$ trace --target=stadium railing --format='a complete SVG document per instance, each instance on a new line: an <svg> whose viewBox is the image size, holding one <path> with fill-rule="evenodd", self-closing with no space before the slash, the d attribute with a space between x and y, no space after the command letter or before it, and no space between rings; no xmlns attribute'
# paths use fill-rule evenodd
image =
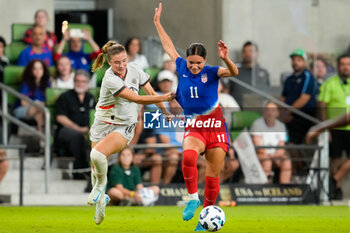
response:
<svg viewBox="0 0 350 233"><path fill-rule="evenodd" d="M22 206L23 206L23 183L24 165L24 151L26 147L26 145L0 145L0 149L12 149L19 150L19 205Z"/></svg>
<svg viewBox="0 0 350 233"><path fill-rule="evenodd" d="M51 152L50 145L51 143L50 138L51 134L50 113L49 109L35 102L26 96L11 88L7 86L0 82L0 88L2 92L2 109L0 110L0 114L2 117L2 129L3 139L4 145L8 145L8 123L10 122L22 128L43 140L45 145L44 149L45 153L45 193L48 193L49 189L50 162L51 156ZM34 106L44 112L45 116L45 129L44 133L41 132L31 127L31 126L9 114L8 107L8 93L22 100L26 101L29 105Z"/></svg>
<svg viewBox="0 0 350 233"><path fill-rule="evenodd" d="M320 171L320 175L323 179L321 189L323 192L320 193L320 201L326 202L330 199L328 198L329 184L329 159L328 140L329 136L327 131L323 132L318 138L318 145L322 147L319 158L320 165L319 167ZM293 113L316 124L321 121L289 105L270 95L236 78L230 80L240 86L247 89L252 92L271 101L272 101L281 107L287 108ZM290 147L296 147L295 145Z"/></svg>

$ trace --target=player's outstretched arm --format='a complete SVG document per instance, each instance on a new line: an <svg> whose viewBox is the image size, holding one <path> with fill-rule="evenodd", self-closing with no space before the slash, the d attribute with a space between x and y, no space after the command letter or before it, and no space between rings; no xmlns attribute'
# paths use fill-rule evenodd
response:
<svg viewBox="0 0 350 233"><path fill-rule="evenodd" d="M160 22L160 20L162 9L162 5L160 2L158 8L155 8L154 21L155 26L159 36L164 50L170 57L173 61L177 61L175 60L180 56L177 52L173 43L171 39L165 31L163 27Z"/></svg>
<svg viewBox="0 0 350 233"><path fill-rule="evenodd" d="M118 96L126 99L133 102L140 104L150 104L173 100L176 96L175 92L170 92L164 95L156 96L150 96L148 95L144 96L140 96L128 88L126 86L118 95Z"/></svg>
<svg viewBox="0 0 350 233"><path fill-rule="evenodd" d="M228 77L237 76L239 72L236 66L231 60L228 55L228 48L224 42L220 40L218 43L218 54L220 58L224 61L227 67L228 68L220 67L218 71L218 76L221 77Z"/></svg>
<svg viewBox="0 0 350 233"><path fill-rule="evenodd" d="M328 129L330 129L344 126L350 124L350 113L347 113L337 118L324 121L310 128L306 136L306 140L307 144L310 144L312 140L324 131Z"/></svg>
<svg viewBox="0 0 350 233"><path fill-rule="evenodd" d="M141 88L145 91L147 95L155 96L159 96L154 90L152 86L151 86L149 82L147 83ZM157 105L157 107L162 111L164 115L172 117L170 116L172 115L165 106L164 103L160 102L155 104Z"/></svg>

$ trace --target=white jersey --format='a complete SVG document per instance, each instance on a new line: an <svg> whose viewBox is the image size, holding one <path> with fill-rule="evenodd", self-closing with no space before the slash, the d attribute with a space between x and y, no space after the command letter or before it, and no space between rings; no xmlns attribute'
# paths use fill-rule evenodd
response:
<svg viewBox="0 0 350 233"><path fill-rule="evenodd" d="M149 75L144 72L140 67L135 64L130 64L130 62L127 66L127 72L126 76L124 80L120 77L114 74L111 68L107 69L103 78L101 86L99 99L96 108L95 119L106 122L114 124L125 125L131 125L137 122L138 115L140 110L140 105L136 103L123 98L117 96L126 88L128 88L138 94L139 90L139 87L145 85L149 80Z"/></svg>

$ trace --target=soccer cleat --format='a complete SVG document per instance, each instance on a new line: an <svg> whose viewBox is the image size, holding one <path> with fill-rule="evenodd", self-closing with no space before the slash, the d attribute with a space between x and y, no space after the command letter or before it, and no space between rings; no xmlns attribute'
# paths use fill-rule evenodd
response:
<svg viewBox="0 0 350 233"><path fill-rule="evenodd" d="M104 219L105 215L105 208L109 202L110 201L110 197L106 194L101 198L100 202L96 203L96 207L94 219L96 224L98 225L101 224Z"/></svg>
<svg viewBox="0 0 350 233"><path fill-rule="evenodd" d="M196 225L195 229L196 233L198 231L206 231L201 225L198 221L197 227Z"/></svg>
<svg viewBox="0 0 350 233"><path fill-rule="evenodd" d="M103 195L104 194L104 190L99 189L96 185L92 190L90 194L89 193L88 201L87 201L89 205L93 205L97 204Z"/></svg>
<svg viewBox="0 0 350 233"><path fill-rule="evenodd" d="M194 214L196 210L200 205L201 204L200 200L191 200L185 204L187 204L187 205L183 211L183 220L187 221L193 218Z"/></svg>

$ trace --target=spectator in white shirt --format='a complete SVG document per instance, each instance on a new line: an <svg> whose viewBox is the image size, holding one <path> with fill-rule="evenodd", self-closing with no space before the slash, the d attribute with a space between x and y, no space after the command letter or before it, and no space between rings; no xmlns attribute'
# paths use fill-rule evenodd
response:
<svg viewBox="0 0 350 233"><path fill-rule="evenodd" d="M268 101L264 106L264 112L263 116L255 121L251 127L250 131L252 136L253 143L258 146L284 146L287 138L287 131L285 125L277 119L279 115L278 107L274 102ZM285 149L277 149L271 148L269 149L258 149L257 153L260 161L267 177L271 175L272 166L275 165L280 169L280 175L279 179L280 183L286 184L290 183L291 173L291 162L287 155Z"/></svg>
<svg viewBox="0 0 350 233"><path fill-rule="evenodd" d="M141 50L141 42L138 38L134 37L128 39L125 45L126 50L128 55L128 62L131 63L135 63L140 66L140 68L144 70L145 69L149 67L149 64L146 57L144 55L140 54Z"/></svg>
<svg viewBox="0 0 350 233"><path fill-rule="evenodd" d="M56 74L53 80L52 81L52 87L57 88L74 89L74 75L75 75L72 69L72 64L69 58L65 56L62 56L57 60L56 65Z"/></svg>

